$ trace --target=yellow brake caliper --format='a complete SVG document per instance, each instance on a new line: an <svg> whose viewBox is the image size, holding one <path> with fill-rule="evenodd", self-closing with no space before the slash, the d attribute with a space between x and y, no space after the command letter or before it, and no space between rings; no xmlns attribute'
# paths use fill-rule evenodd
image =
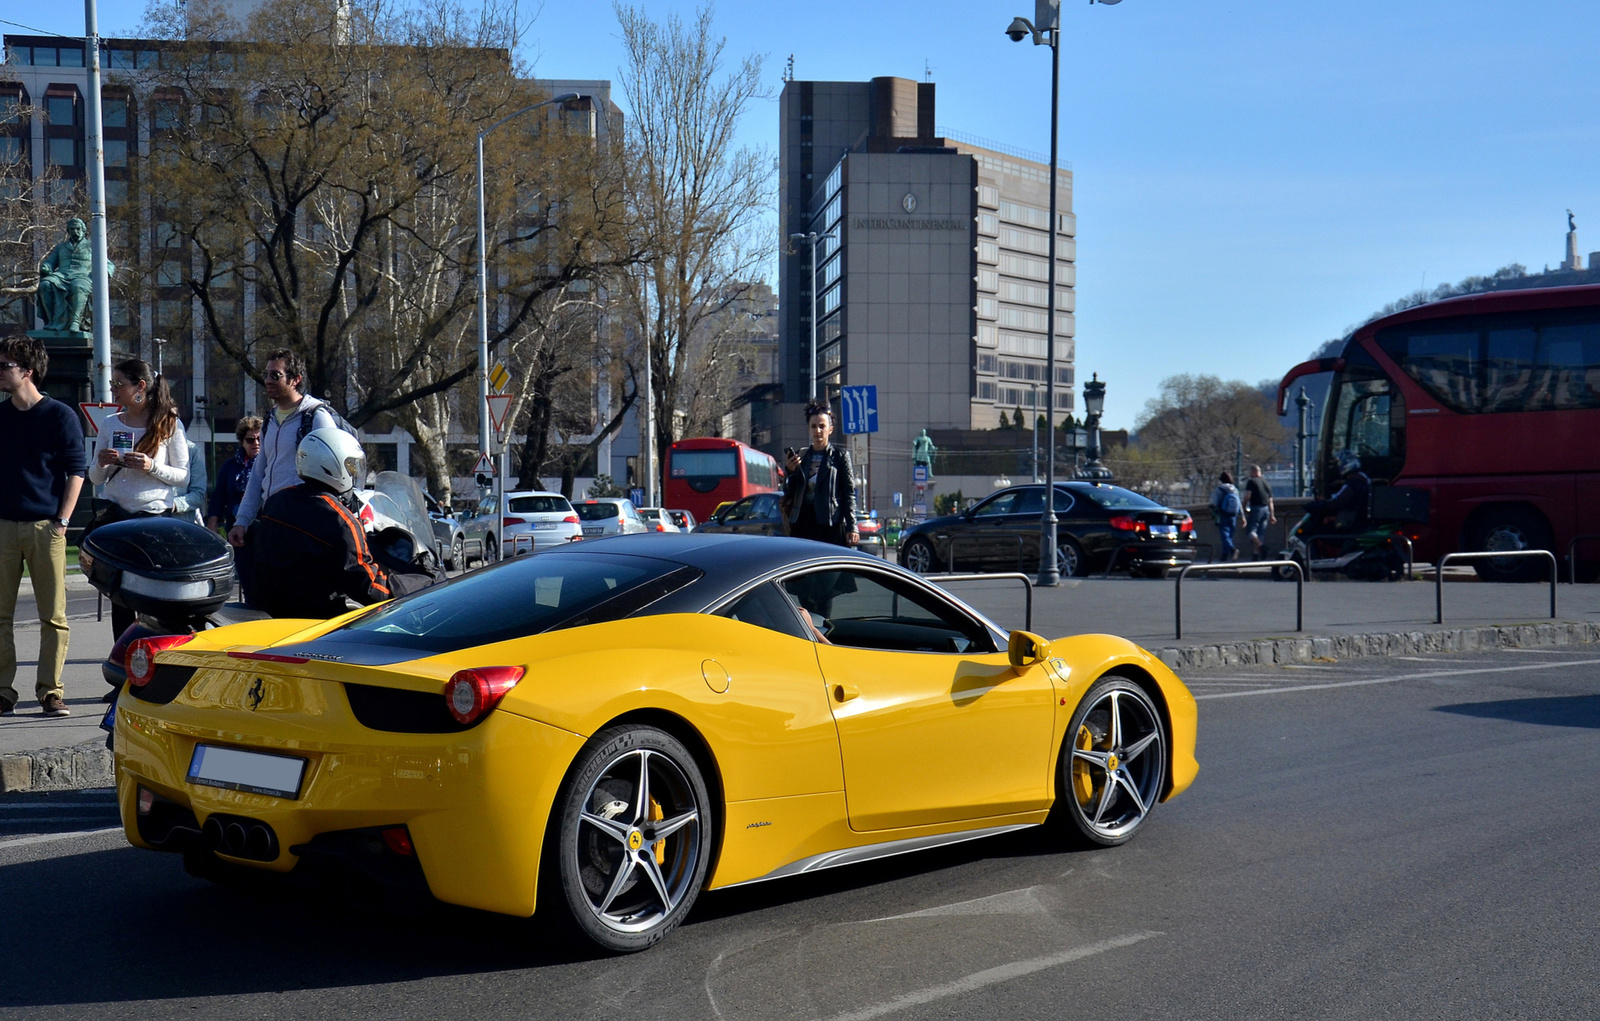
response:
<svg viewBox="0 0 1600 1021"><path fill-rule="evenodd" d="M652 796L650 800L648 815L649 820L653 822L664 820L664 812L658 800ZM665 856L665 838L656 842L651 846L658 865L664 864Z"/></svg>
<svg viewBox="0 0 1600 1021"><path fill-rule="evenodd" d="M1087 761L1075 757L1073 762L1072 777L1074 793L1080 805L1087 808L1097 803L1099 796L1099 786ZM1096 735L1085 725L1081 725L1075 740L1075 747L1080 750L1093 750Z"/></svg>

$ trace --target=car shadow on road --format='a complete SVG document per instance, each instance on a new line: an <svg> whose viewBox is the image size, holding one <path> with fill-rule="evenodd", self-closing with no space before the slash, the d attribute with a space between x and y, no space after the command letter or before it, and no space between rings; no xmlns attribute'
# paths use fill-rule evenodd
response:
<svg viewBox="0 0 1600 1021"><path fill-rule="evenodd" d="M1436 711L1540 725L1600 729L1600 695L1542 697L1458 704L1436 707Z"/></svg>

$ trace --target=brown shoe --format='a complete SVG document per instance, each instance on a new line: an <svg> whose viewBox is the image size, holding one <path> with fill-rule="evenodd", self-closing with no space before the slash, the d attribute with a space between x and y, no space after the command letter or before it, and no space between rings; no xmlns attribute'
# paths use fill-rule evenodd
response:
<svg viewBox="0 0 1600 1021"><path fill-rule="evenodd" d="M60 695L52 693L40 700L44 716L58 717L70 715L70 711Z"/></svg>

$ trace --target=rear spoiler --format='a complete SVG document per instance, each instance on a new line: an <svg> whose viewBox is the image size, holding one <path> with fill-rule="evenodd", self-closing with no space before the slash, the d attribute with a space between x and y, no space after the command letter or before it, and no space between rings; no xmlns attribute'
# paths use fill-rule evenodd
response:
<svg viewBox="0 0 1600 1021"><path fill-rule="evenodd" d="M1321 358L1307 361L1295 366L1287 373L1279 384L1277 398L1277 413L1281 418L1286 412L1286 398L1288 389L1295 380L1308 375L1342 370L1347 362L1342 358Z"/></svg>

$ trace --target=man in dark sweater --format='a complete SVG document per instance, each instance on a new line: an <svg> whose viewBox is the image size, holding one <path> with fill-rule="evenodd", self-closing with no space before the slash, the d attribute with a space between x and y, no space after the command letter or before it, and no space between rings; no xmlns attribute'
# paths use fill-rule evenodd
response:
<svg viewBox="0 0 1600 1021"><path fill-rule="evenodd" d="M38 385L46 376L48 356L41 342L25 336L0 338L0 389L11 397L0 403L0 715L11 715L19 698L13 684L18 666L13 629L15 607L25 564L38 608L41 629L35 692L45 716L68 716L61 679L69 638L65 598L66 529L83 483L87 462L83 430L75 409L40 392Z"/></svg>

